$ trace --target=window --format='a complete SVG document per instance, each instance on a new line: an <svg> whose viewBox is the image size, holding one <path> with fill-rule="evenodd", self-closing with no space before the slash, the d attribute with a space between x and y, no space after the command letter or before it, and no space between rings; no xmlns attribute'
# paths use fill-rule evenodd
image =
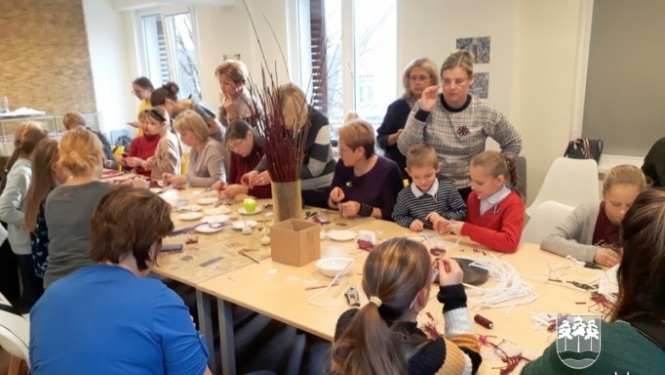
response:
<svg viewBox="0 0 665 375"><path fill-rule="evenodd" d="M309 7L311 42L312 82L312 100L315 107L327 114L334 131L343 124L343 119L348 112L355 111L363 118L376 127L380 125L387 107L397 97L396 41L397 35L396 0L309 0ZM336 138L335 131L332 138Z"/></svg>
<svg viewBox="0 0 665 375"><path fill-rule="evenodd" d="M169 81L175 81L180 86L180 98L192 96L201 100L201 91L198 68L195 36L191 12L168 13L152 12L152 13L140 15L141 30L143 39L143 49L144 73L156 87Z"/></svg>

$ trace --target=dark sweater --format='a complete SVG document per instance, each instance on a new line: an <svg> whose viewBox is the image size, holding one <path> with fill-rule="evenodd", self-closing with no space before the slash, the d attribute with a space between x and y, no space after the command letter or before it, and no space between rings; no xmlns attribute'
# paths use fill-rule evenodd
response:
<svg viewBox="0 0 665 375"><path fill-rule="evenodd" d="M264 154L263 148L254 141L254 146L248 157L243 157L233 152L231 154L230 170L227 179L227 183L232 184L241 184L241 179L244 174L253 170L260 161ZM271 185L256 186L248 190L248 194L257 198L271 198Z"/></svg>
<svg viewBox="0 0 665 375"><path fill-rule="evenodd" d="M659 187L665 185L665 138L662 138L653 144L644 159L644 163L641 169L645 175L652 179L654 187Z"/></svg>
<svg viewBox="0 0 665 375"><path fill-rule="evenodd" d="M402 99L398 99L389 105L381 125L377 131L377 141L379 145L385 152L385 156L396 163L402 173L403 177L407 177L406 169L406 158L399 150L396 143L389 146L387 143L389 136L404 128L414 101L410 104L408 100Z"/></svg>
<svg viewBox="0 0 665 375"><path fill-rule="evenodd" d="M363 175L358 177L355 176L353 167L345 167L341 159L337 162L331 188L340 187L344 193L344 202L353 201L370 205L381 210L383 220L392 220L391 216L399 193L404 186L398 166L392 161L386 158L378 157L376 164L370 171Z"/></svg>

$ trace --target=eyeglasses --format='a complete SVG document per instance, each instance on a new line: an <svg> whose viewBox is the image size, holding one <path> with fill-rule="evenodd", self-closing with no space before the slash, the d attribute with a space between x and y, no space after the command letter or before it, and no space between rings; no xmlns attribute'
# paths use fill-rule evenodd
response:
<svg viewBox="0 0 665 375"><path fill-rule="evenodd" d="M463 79L457 79L453 80L449 79L443 79L443 86L447 86L448 87L453 85L454 84L456 86L460 86L467 82L469 79L470 78L465 78Z"/></svg>
<svg viewBox="0 0 665 375"><path fill-rule="evenodd" d="M245 140L245 138L243 138L231 145L230 142L226 144L231 151L236 152L237 152L242 144Z"/></svg>
<svg viewBox="0 0 665 375"><path fill-rule="evenodd" d="M409 76L409 80L412 82L419 82L426 81L431 79L431 76L427 75L412 75L414 76Z"/></svg>

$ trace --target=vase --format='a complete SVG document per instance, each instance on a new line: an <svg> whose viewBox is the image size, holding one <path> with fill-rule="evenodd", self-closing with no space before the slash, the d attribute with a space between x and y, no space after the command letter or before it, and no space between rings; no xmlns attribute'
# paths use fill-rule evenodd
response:
<svg viewBox="0 0 665 375"><path fill-rule="evenodd" d="M301 184L301 179L290 182L272 182L271 184L273 208L273 220L275 224L289 219L302 219L302 207Z"/></svg>

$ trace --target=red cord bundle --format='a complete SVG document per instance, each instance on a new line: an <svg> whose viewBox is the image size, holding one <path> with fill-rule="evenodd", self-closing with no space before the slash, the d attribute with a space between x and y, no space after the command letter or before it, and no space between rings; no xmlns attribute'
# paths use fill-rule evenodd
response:
<svg viewBox="0 0 665 375"><path fill-rule="evenodd" d="M493 367L500 370L500 375L508 375L512 373L517 367L522 360L529 362L532 361L524 356L523 357L521 353L513 356L508 355L504 350L499 347L505 340L504 340L499 344L494 344L487 338L495 336L484 336L480 335L479 338L479 342L483 345L492 347L494 351L507 366L501 367Z"/></svg>

